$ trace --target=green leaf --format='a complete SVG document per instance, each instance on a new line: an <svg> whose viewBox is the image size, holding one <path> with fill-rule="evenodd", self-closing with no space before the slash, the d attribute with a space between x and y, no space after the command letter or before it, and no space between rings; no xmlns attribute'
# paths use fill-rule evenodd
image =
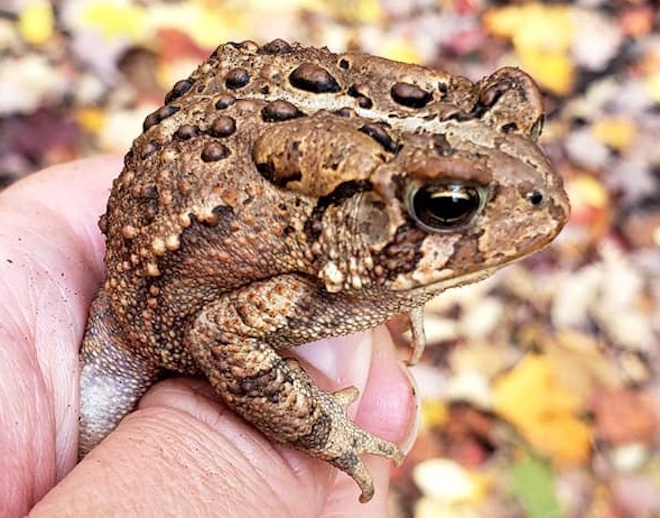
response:
<svg viewBox="0 0 660 518"><path fill-rule="evenodd" d="M519 502L528 518L555 518L560 516L560 506L555 491L553 470L549 461L527 451L514 465L512 472L512 490L515 497Z"/></svg>

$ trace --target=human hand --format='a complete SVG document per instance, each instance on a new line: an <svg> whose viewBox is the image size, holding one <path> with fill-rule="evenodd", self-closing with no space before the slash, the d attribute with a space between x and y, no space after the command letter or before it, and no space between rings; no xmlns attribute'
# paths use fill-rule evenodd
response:
<svg viewBox="0 0 660 518"><path fill-rule="evenodd" d="M24 179L0 194L0 386L0 517L23 516L33 507L31 516L253 516L286 517L349 516L378 517L386 515L390 462L370 456L366 460L376 483L376 496L367 504L358 503L359 490L351 479L330 466L284 446L273 444L219 402L205 381L180 378L160 382L147 393L133 413L77 466L78 396L78 353L88 308L103 277L103 237L97 227L98 216L103 213L112 179L121 170L121 161L116 157L91 159L58 166ZM409 438L415 414L415 400L410 381L398 362L388 331L383 329L296 348L325 388L336 390L352 384L361 390L361 400L350 407L358 424L379 436L400 444Z"/></svg>

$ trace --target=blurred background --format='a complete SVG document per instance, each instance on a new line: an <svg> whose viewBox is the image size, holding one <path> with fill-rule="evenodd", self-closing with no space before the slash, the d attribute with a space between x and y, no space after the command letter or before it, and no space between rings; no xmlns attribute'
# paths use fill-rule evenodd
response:
<svg viewBox="0 0 660 518"><path fill-rule="evenodd" d="M215 0L53 0L0 0L0 186L49 165L98 153L125 153L141 130L142 118L159 106L174 81L186 77L220 42L250 39L262 43L279 38L338 51L356 49L402 61L420 63L477 79L504 65L520 66L536 79L546 96L547 120L541 144L564 177L574 211L568 226L551 248L501 272L488 282L447 292L428 306L426 327L430 344L420 365L413 368L423 399L420 438L402 467L393 471L391 517L651 518L660 516L660 143L660 7L655 0L585 0L574 2L447 0Z"/></svg>

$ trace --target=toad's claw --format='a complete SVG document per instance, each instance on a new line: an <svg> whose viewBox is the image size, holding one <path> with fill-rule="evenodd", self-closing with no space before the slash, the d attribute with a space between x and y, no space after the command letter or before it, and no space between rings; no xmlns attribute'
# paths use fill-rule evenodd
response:
<svg viewBox="0 0 660 518"><path fill-rule="evenodd" d="M360 502L364 503L370 501L374 494L374 488L373 479L361 457L364 454L373 454L393 460L398 467L402 462L404 456L400 449L394 444L378 438L367 432L355 426L353 439L354 443L350 450L345 450L341 455L329 460L332 464L352 477L358 485L361 491Z"/></svg>
<svg viewBox="0 0 660 518"><path fill-rule="evenodd" d="M424 322L423 307L419 306L412 309L407 313L411 334L411 352L410 357L407 362L408 365L415 365L420 359L425 348L426 342L424 327Z"/></svg>
<svg viewBox="0 0 660 518"><path fill-rule="evenodd" d="M387 458L395 462L397 466L401 464L404 456L400 449L394 444L378 437L362 429L349 420L345 412L346 407L358 397L358 390L354 387L347 387L331 395L332 399L341 406L344 412L334 414L334 420L325 449L330 454L327 459L332 464L352 477L360 488L361 492L360 501L367 502L373 497L374 491L373 480L362 459L363 454L371 454Z"/></svg>
<svg viewBox="0 0 660 518"><path fill-rule="evenodd" d="M343 389L336 391L332 394L338 403L346 410L350 404L352 404L359 397L359 392L357 388L353 386L350 386Z"/></svg>

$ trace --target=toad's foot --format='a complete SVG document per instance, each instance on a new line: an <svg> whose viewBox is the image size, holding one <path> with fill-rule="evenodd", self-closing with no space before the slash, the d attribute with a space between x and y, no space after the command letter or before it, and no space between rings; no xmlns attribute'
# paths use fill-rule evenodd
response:
<svg viewBox="0 0 660 518"><path fill-rule="evenodd" d="M397 446L373 435L355 425L347 416L347 407L357 398L358 390L354 387L345 388L334 393L326 392L318 387L296 360L281 357L272 345L277 329L287 318L286 313L274 308L289 307L277 299L286 296L289 306L305 298L305 287L299 283L297 294L290 290L295 280L289 279L286 290L275 280L252 285L243 293L236 293L222 297L198 316L188 336L189 350L216 390L230 407L272 439L287 444L314 457L327 461L351 476L362 490L360 501L365 502L371 499L374 493L373 480L362 459L363 454L378 455L400 463L403 455Z"/></svg>

